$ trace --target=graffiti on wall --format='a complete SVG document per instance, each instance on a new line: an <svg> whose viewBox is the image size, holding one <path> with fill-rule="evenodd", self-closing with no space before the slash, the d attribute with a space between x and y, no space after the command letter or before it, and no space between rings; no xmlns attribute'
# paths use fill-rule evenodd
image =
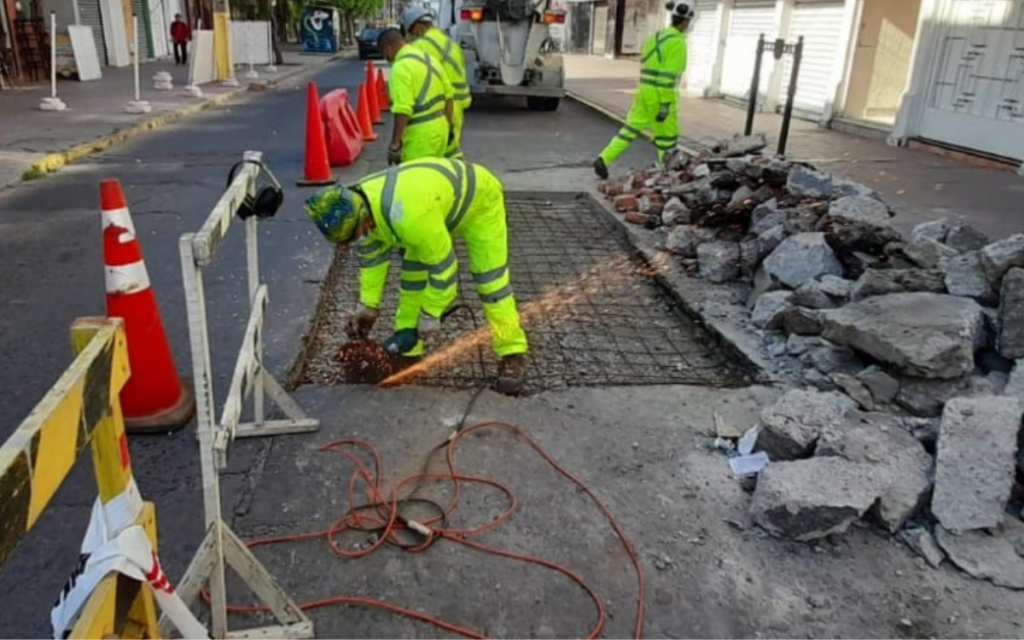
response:
<svg viewBox="0 0 1024 640"><path fill-rule="evenodd" d="M333 21L333 12L328 9L310 6L304 9L300 27L302 51L312 53L335 53L338 49Z"/></svg>

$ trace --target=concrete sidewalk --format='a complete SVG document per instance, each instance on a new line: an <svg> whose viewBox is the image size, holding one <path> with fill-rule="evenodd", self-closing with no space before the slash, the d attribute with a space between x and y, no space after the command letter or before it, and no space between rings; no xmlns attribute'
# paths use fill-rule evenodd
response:
<svg viewBox="0 0 1024 640"><path fill-rule="evenodd" d="M0 190L22 180L56 170L67 163L215 105L223 103L243 93L271 85L344 56L354 55L354 51L344 51L335 56L313 56L286 49L283 53L284 63L273 73L267 73L265 67L257 66L258 79L244 80L248 67L238 67L236 73L240 87L225 87L216 82L201 86L203 97L195 98L183 93L188 81L188 67L176 67L171 60L152 61L140 65L140 98L149 102L153 110L147 115L126 114L125 107L135 97L133 68L104 68L102 79L90 82L57 79L58 97L69 107L64 112L45 112L38 109L41 99L50 95L49 83L0 92ZM153 89L153 76L160 71L170 72L175 87L169 92Z"/></svg>
<svg viewBox="0 0 1024 640"><path fill-rule="evenodd" d="M1009 171L973 166L918 149L893 147L881 141L858 137L822 128L813 123L793 118L787 148L788 156L811 162L820 168L866 184L877 190L897 212L898 227L905 231L922 221L943 217L969 222L995 239L1024 231L1024 216L1020 204L1024 191L1024 178ZM566 84L570 96L604 112L610 117L624 118L630 106L639 74L639 64L632 60L611 60L594 56L566 56ZM711 141L743 132L746 112L719 100L701 99L683 96L680 102L681 144L697 150ZM766 133L771 146L765 151L774 151L782 119L778 114L757 113L753 131ZM606 141L594 141L594 154L598 153Z"/></svg>

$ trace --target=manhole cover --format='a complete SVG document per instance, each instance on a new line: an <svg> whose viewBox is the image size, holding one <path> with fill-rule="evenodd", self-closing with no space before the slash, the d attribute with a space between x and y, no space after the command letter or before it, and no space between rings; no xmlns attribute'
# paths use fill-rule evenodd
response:
<svg viewBox="0 0 1024 640"><path fill-rule="evenodd" d="M583 199L544 199L508 194L506 202L509 227L509 265L517 302L531 346L528 362L528 393L568 386L691 384L737 386L749 383L749 371L695 322L679 310L675 302L650 275L646 263L635 257L617 225ZM460 287L458 303L468 308L459 308L445 322L438 345L422 367L412 369L402 381L422 385L470 388L488 382L496 373L496 360L491 351L486 321L469 272L465 248L457 243L460 266ZM321 297L318 324L299 383L332 384L349 381L335 356L346 341L344 330L348 311L356 305L358 289L357 256L350 250L339 250ZM401 260L395 253L381 315L372 337L379 342L389 336L396 304Z"/></svg>

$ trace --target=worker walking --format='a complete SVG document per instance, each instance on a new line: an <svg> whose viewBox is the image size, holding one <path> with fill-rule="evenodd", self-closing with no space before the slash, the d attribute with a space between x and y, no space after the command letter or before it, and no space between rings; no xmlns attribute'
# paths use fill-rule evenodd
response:
<svg viewBox="0 0 1024 640"><path fill-rule="evenodd" d="M461 143L464 113L471 105L471 96L466 76L464 56L461 48L454 43L443 31L434 25L433 17L426 7L412 7L403 14L402 25L406 32L414 37L413 45L431 57L443 71L454 90L451 140L446 151L445 157L462 158Z"/></svg>
<svg viewBox="0 0 1024 640"><path fill-rule="evenodd" d="M388 149L389 166L424 157L444 157L450 138L450 126L453 116L453 90L446 76L430 57L407 43L398 29L387 29L379 36L379 46L384 56L392 65L388 88L394 122L391 142Z"/></svg>
<svg viewBox="0 0 1024 640"><path fill-rule="evenodd" d="M324 188L306 201L306 212L329 242L348 243L358 239L360 299L348 328L352 338L366 338L377 319L394 247L404 250L397 315L394 324L395 333L384 346L407 364L422 357L424 346L440 328L441 318L457 297L458 267L452 237L462 237L467 246L471 271L491 332L492 349L499 358L496 390L513 396L521 392L525 376L525 355L529 349L514 299L508 266L506 213L503 187L497 178L483 166L458 160L437 158L412 161L366 177L353 187L335 186Z"/></svg>
<svg viewBox="0 0 1024 640"><path fill-rule="evenodd" d="M608 179L608 169L639 135L648 128L652 130L659 163L664 163L667 154L676 147L679 133L677 108L678 96L677 84L687 65L687 43L685 34L695 14L687 3L668 4L671 14L671 26L657 33L646 41L642 50L639 86L627 117L626 123L612 139L592 165L600 179Z"/></svg>

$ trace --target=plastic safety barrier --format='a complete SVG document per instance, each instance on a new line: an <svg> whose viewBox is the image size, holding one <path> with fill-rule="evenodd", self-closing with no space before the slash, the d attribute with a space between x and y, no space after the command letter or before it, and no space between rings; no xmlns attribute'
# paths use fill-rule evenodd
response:
<svg viewBox="0 0 1024 640"><path fill-rule="evenodd" d="M263 154L248 150L242 157L246 160L198 232L182 234L179 244L195 385L197 423L207 534L179 586L182 599L190 605L196 601L202 588L208 583L212 633L214 638L243 637L307 638L313 637L313 624L222 519L219 473L226 465L230 446L235 438L312 432L319 428L319 421L307 417L298 405L263 367L263 326L268 297L268 286L260 281L258 253L257 215L245 219L245 232L250 313L221 416L217 421L203 279L203 270L212 263L217 249L227 236L240 205L255 192ZM226 566L230 566L248 587L261 599L280 625L228 633L225 576ZM265 397L269 397L285 415L284 419L266 420ZM242 406L250 397L253 402L253 423L241 423Z"/></svg>
<svg viewBox="0 0 1024 640"><path fill-rule="evenodd" d="M352 164L359 156L363 149L363 136L355 113L350 104L347 89L336 89L325 95L320 101L322 117L325 127L329 162L331 166L346 166Z"/></svg>
<svg viewBox="0 0 1024 640"><path fill-rule="evenodd" d="M156 551L157 542L154 504L143 501L133 477L119 395L130 375L126 333L121 319L79 318L71 327L72 344L78 356L23 423L0 448L0 569L40 516L85 448L91 447L98 492L78 564L50 613L55 638L159 637L156 608L157 604L167 620L185 638L208 637L207 630L191 613L163 573Z"/></svg>

